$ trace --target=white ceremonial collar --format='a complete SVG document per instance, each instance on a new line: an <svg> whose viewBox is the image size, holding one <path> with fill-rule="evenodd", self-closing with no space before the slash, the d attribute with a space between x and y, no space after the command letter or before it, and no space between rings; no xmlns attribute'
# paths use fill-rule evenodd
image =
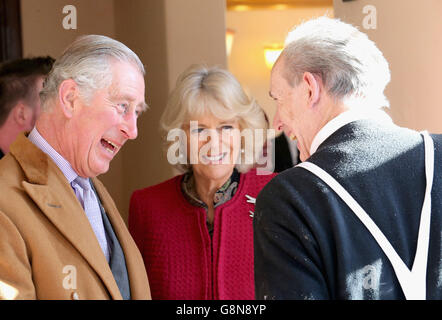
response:
<svg viewBox="0 0 442 320"><path fill-rule="evenodd" d="M331 120L325 125L321 128L314 138L311 145L310 150L310 156L314 154L317 150L320 145L330 136L339 129L345 125L351 122L364 119L375 119L392 122L391 118L385 111L378 109L351 109L340 114Z"/></svg>

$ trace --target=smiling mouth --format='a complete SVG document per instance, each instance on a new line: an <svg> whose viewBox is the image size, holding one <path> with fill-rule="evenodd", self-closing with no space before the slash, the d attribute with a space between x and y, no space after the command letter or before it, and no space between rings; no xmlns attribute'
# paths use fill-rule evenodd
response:
<svg viewBox="0 0 442 320"><path fill-rule="evenodd" d="M215 162L219 161L223 159L227 153L224 153L220 154L216 156L210 156L204 155L203 158L204 159L210 162Z"/></svg>
<svg viewBox="0 0 442 320"><path fill-rule="evenodd" d="M101 142L102 146L104 147L106 151L113 155L115 154L118 148L118 146L114 143L110 141L103 138L102 137Z"/></svg>

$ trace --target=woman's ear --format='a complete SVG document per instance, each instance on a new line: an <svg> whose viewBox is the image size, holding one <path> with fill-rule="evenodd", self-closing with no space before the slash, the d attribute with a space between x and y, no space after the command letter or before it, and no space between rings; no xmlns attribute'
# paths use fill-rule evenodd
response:
<svg viewBox="0 0 442 320"><path fill-rule="evenodd" d="M78 86L75 81L71 79L68 79L63 81L60 85L58 90L60 106L64 114L67 118L71 118L73 116L75 104L74 103L78 95Z"/></svg>
<svg viewBox="0 0 442 320"><path fill-rule="evenodd" d="M303 80L307 87L308 91L308 106L311 107L315 106L319 101L320 100L321 88L322 83L320 78L309 72L305 72L303 76Z"/></svg>

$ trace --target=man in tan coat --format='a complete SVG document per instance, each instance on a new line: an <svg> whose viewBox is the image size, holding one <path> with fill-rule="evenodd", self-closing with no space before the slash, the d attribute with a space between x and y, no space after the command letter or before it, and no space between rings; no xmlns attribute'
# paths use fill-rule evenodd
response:
<svg viewBox="0 0 442 320"><path fill-rule="evenodd" d="M109 194L95 176L106 172L112 159L127 140L137 138L137 117L146 107L145 101L144 68L136 54L119 42L103 36L82 36L68 47L55 64L45 83L41 96L42 112L33 130L28 134L19 136L10 149L10 153L0 161L0 299L150 299L149 285L142 258Z"/></svg>

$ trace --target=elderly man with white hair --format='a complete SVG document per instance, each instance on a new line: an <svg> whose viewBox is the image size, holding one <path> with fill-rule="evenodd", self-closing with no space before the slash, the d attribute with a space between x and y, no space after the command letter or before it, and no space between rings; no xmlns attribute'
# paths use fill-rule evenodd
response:
<svg viewBox="0 0 442 320"><path fill-rule="evenodd" d="M264 187L257 199L254 224L255 268L256 298L264 299L442 299L442 260L441 233L442 201L440 196L442 188L442 136L419 132L397 126L381 108L389 105L383 92L390 79L388 64L379 49L366 35L350 25L335 19L322 17L305 22L289 33L284 50L272 70L270 94L278 105L274 125L297 141L302 163L280 174Z"/></svg>
<svg viewBox="0 0 442 320"><path fill-rule="evenodd" d="M96 177L109 169L110 162L129 139L135 139L137 135L137 117L146 107L145 98L144 67L136 54L122 43L104 36L88 35L79 38L58 58L46 80L41 96L42 113L30 133L20 135L10 148L10 152L0 162L0 299L150 299L149 285L140 252L129 233L113 201L103 185Z"/></svg>

